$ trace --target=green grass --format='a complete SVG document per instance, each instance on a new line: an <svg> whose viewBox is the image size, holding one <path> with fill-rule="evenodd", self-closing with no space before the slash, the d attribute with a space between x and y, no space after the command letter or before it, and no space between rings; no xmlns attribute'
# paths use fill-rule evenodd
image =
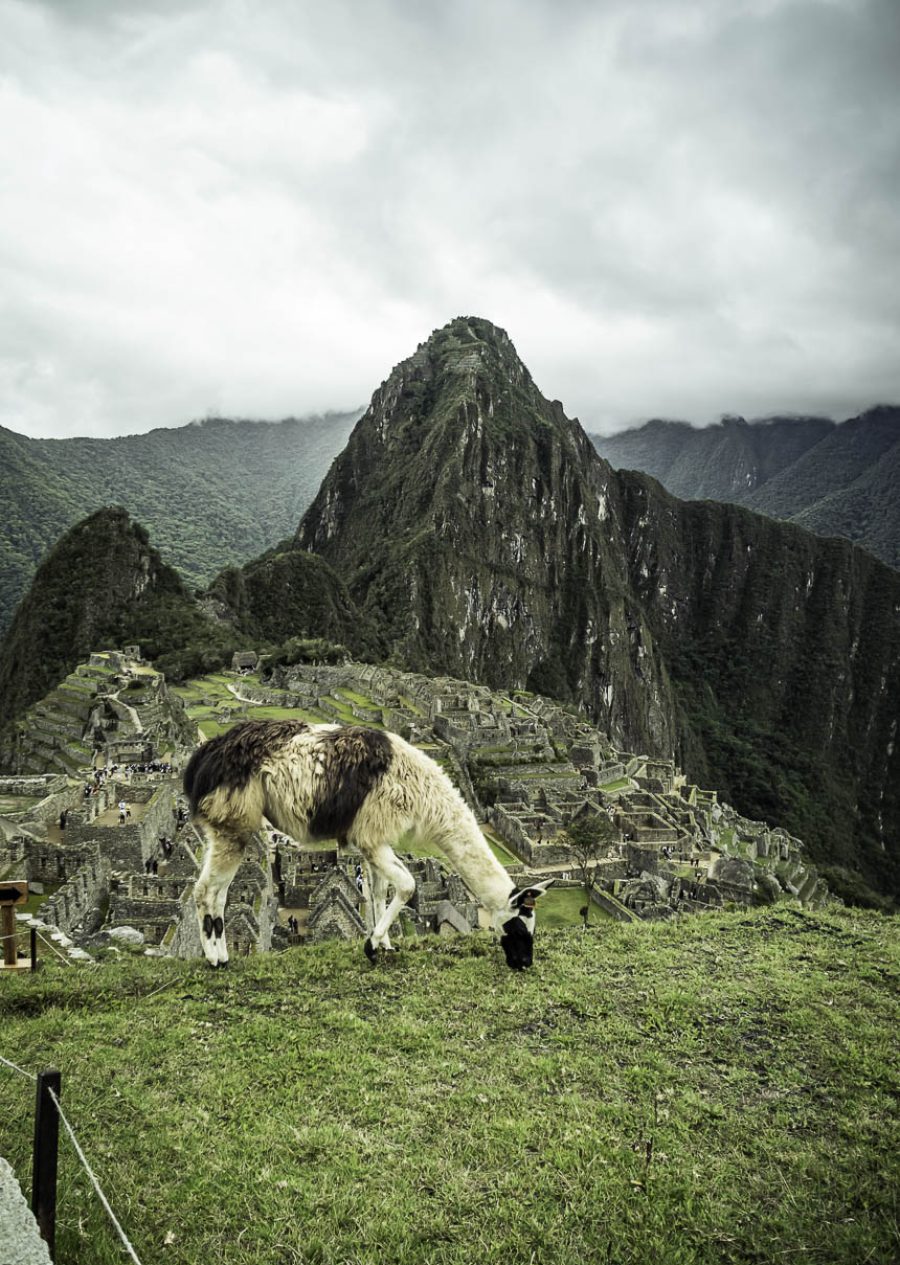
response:
<svg viewBox="0 0 900 1265"><path fill-rule="evenodd" d="M323 723L323 716L318 710L261 705L248 707L247 717L253 719L298 719L313 724Z"/></svg>
<svg viewBox="0 0 900 1265"><path fill-rule="evenodd" d="M43 797L39 796L22 796L0 795L0 815L6 815L16 813L23 812L33 807L40 802Z"/></svg>
<svg viewBox="0 0 900 1265"><path fill-rule="evenodd" d="M60 1067L65 1111L142 1261L190 1265L213 1259L224 1265L466 1265L603 1263L680 1265L779 1262L884 1263L898 1259L898 924L861 910L812 916L781 910L624 926L607 922L582 932L541 930L534 969L511 974L487 936L418 940L373 969L356 945L333 943L237 961L229 972L211 972L200 964L136 958L79 969L50 966L36 977L3 979L0 991L2 1050L22 1067ZM56 1265L114 1265L123 1253L69 1144L62 1138ZM33 1085L4 1069L0 1149L29 1188Z"/></svg>
<svg viewBox="0 0 900 1265"><path fill-rule="evenodd" d="M577 888L550 888L545 895L541 897L538 907L538 920L541 930L581 926L583 921L579 912L587 902L583 887ZM590 922L601 922L611 917L596 905L592 905L590 911Z"/></svg>
<svg viewBox="0 0 900 1265"><path fill-rule="evenodd" d="M180 686L171 687L184 703L187 714L207 739L227 731L233 724L242 719L300 719L312 723L320 723L325 717L316 710L247 704L235 697L228 688L229 684L240 683L242 678L219 673L192 680ZM226 722L218 718L226 706L232 714Z"/></svg>
<svg viewBox="0 0 900 1265"><path fill-rule="evenodd" d="M490 827L482 825L482 833L496 858L505 866L512 866L520 864L516 857Z"/></svg>
<svg viewBox="0 0 900 1265"><path fill-rule="evenodd" d="M335 697L344 699L361 707L373 710L380 710L380 705L368 696L346 687L340 687L335 690Z"/></svg>

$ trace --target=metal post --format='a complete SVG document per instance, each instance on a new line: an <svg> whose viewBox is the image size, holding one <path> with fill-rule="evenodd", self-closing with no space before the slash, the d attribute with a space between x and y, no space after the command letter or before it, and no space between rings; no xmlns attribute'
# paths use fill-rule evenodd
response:
<svg viewBox="0 0 900 1265"><path fill-rule="evenodd" d="M30 930L31 972L36 972L38 966L37 949L37 932L33 926Z"/></svg>
<svg viewBox="0 0 900 1265"><path fill-rule="evenodd" d="M37 1075L32 1192L32 1209L41 1235L47 1244L51 1257L55 1256L55 1235L59 1117L56 1105L48 1092L52 1090L59 1100L61 1089L61 1073L55 1069L47 1069Z"/></svg>

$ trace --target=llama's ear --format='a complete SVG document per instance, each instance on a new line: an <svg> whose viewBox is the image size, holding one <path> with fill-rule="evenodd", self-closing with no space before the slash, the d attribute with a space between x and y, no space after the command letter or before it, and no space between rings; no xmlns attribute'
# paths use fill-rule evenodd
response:
<svg viewBox="0 0 900 1265"><path fill-rule="evenodd" d="M545 893L547 887L554 881L552 877L541 882L529 885L512 893L509 899L509 906L513 909L519 909L524 906L532 907L536 899Z"/></svg>

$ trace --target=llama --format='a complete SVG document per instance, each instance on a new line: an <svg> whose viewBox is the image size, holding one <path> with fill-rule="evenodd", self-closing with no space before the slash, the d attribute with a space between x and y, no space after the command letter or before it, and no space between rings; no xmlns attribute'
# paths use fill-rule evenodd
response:
<svg viewBox="0 0 900 1265"><path fill-rule="evenodd" d="M197 748L184 772L184 790L190 801L193 821L207 841L204 863L194 891L205 958L214 967L228 964L223 914L228 888L263 818L299 842L334 838L361 851L370 900L366 956L374 962L379 950L390 950L389 928L415 890L415 880L390 845L410 830L436 844L476 898L488 909L510 968L519 970L532 965L535 902L552 880L517 889L484 840L476 820L456 788L433 760L393 733L359 727L284 721L245 721Z"/></svg>

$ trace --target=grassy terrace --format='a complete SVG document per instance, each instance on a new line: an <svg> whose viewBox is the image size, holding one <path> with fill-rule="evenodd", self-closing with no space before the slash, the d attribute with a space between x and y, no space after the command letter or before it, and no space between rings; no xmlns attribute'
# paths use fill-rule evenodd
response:
<svg viewBox="0 0 900 1265"><path fill-rule="evenodd" d="M229 972L211 972L200 964L138 958L77 969L51 965L37 977L4 979L0 995L2 1052L29 1071L53 1064L62 1070L64 1106L98 1178L143 1261L191 1265L212 1259L224 1265L480 1265L600 1263L682 1265L761 1262L882 1263L897 1260L900 1147L896 1045L900 959L897 922L857 911L815 915L782 909L651 924L599 924L585 932L543 930L533 971L511 974L487 936L421 940L373 969L356 947L336 943L237 961ZM62 1138L57 1265L112 1265L124 1257L68 1141ZM0 1149L29 1188L33 1085L2 1068L5 1085Z"/></svg>
<svg viewBox="0 0 900 1265"><path fill-rule="evenodd" d="M40 802L43 796L19 796L0 794L0 815L8 815L26 811Z"/></svg>
<svg viewBox="0 0 900 1265"><path fill-rule="evenodd" d="M350 724L360 723L351 708L354 703L380 712L378 705L364 695L348 690L339 690L331 698L333 710L329 711L312 708L292 708L244 704L228 688L231 684L239 689L242 678L221 673L201 678L172 689L183 701L189 716L207 738L226 731L234 722L246 716L256 719L300 719L311 723L332 722ZM218 719L225 708L232 712L229 721ZM383 728L380 721L373 719L366 722L371 728Z"/></svg>

